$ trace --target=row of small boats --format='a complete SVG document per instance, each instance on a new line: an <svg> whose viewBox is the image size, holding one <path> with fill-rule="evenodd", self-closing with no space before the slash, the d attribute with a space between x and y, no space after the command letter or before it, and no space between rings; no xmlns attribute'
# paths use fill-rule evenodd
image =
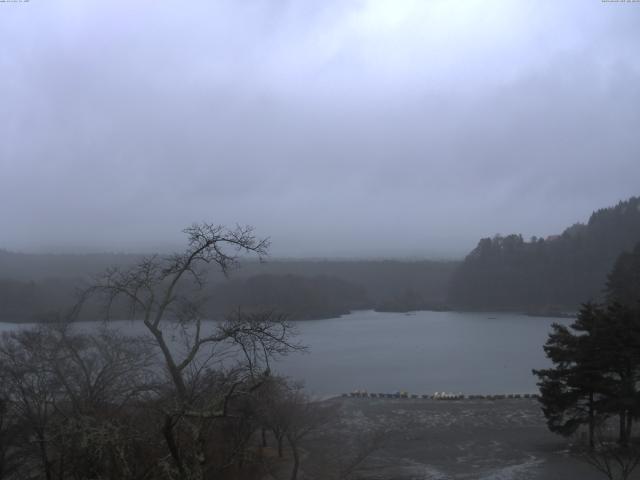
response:
<svg viewBox="0 0 640 480"><path fill-rule="evenodd" d="M398 391L394 393L370 393L365 390L355 390L351 392L342 394L343 397L366 398L385 398L420 399L443 400L491 400L514 399L533 399L538 398L538 394L506 394L484 395L466 395L461 393L441 392L436 392L433 394L414 394L404 391Z"/></svg>

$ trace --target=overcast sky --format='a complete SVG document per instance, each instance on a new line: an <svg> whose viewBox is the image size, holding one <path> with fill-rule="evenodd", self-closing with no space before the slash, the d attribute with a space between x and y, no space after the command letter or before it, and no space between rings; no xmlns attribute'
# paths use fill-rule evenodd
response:
<svg viewBox="0 0 640 480"><path fill-rule="evenodd" d="M547 236L577 221L586 221L591 211L640 193L640 4L594 0L468 1L335 0L125 1L32 0L24 3L0 3L0 248L23 251L145 251L180 246L182 228L195 221L253 224L260 235L271 236L273 256L459 257L475 246L480 237L501 233Z"/></svg>

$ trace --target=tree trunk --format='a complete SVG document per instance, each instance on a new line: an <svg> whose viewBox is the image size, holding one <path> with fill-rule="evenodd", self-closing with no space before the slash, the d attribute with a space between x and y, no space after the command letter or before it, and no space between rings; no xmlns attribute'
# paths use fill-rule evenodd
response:
<svg viewBox="0 0 640 480"><path fill-rule="evenodd" d="M51 480L52 478L50 460L49 462L46 446L44 436L38 433L38 437L40 448L41 458L45 475L46 480Z"/></svg>
<svg viewBox="0 0 640 480"><path fill-rule="evenodd" d="M633 419L632 413L631 411L627 411L627 419L626 432L626 436L627 440L630 440L631 438Z"/></svg>
<svg viewBox="0 0 640 480"><path fill-rule="evenodd" d="M145 325L155 338L165 360L165 364L174 384L176 388L176 392L181 403L184 404L186 400L187 391L182 374L175 362L172 354L163 336L163 332L149 324L145 323Z"/></svg>
<svg viewBox="0 0 640 480"><path fill-rule="evenodd" d="M65 464L65 458L64 453L61 453L59 458L58 471L58 478L60 479L64 478ZM0 472L0 478L4 478L2 474L2 472Z"/></svg>
<svg viewBox="0 0 640 480"><path fill-rule="evenodd" d="M283 456L283 435L277 435L276 438L277 438L278 448L278 454L279 458L282 458Z"/></svg>
<svg viewBox="0 0 640 480"><path fill-rule="evenodd" d="M297 480L297 476L299 468L299 454L297 446L297 443L289 438L289 443L291 447L294 461L291 475L290 480Z"/></svg>
<svg viewBox="0 0 640 480"><path fill-rule="evenodd" d="M197 448L197 452L196 457L197 457L200 474L201 480L205 480L206 476L206 465L205 444L205 440L202 435L202 429L198 434L196 442Z"/></svg>
<svg viewBox="0 0 640 480"><path fill-rule="evenodd" d="M263 447L267 447L267 443L266 430L265 428L261 428L261 432L262 444Z"/></svg>
<svg viewBox="0 0 640 480"><path fill-rule="evenodd" d="M628 442L627 433L627 427L626 410L621 410L619 413L619 444L622 446L626 446Z"/></svg>
<svg viewBox="0 0 640 480"><path fill-rule="evenodd" d="M589 445L590 449L594 449L594 436L595 424L594 403L593 392L590 392L589 397Z"/></svg>
<svg viewBox="0 0 640 480"><path fill-rule="evenodd" d="M184 477L184 467L176 444L173 435L173 421L170 415L166 415L164 424L162 430L163 435L170 453L182 477Z"/></svg>

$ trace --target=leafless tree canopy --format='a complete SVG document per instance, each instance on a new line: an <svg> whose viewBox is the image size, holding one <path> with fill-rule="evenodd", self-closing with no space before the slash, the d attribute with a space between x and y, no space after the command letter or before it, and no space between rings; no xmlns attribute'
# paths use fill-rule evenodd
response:
<svg viewBox="0 0 640 480"><path fill-rule="evenodd" d="M202 305L206 298L207 269L214 265L226 275L237 266L240 254L252 254L261 259L266 255L269 241L255 236L251 227L236 227L232 229L217 225L204 223L193 225L185 230L187 245L184 251L167 257L151 256L128 270L109 269L81 295L82 300L98 294L103 300L108 315L115 302L124 301L132 318L140 318L159 352L169 379L160 408L164 418L162 432L170 458L166 468L185 478L205 478L226 462L219 459L211 448L212 423L220 420L227 425L235 419L242 426L245 417L233 413L234 406L242 404L259 390L269 376L271 358L303 348L292 340L292 329L285 315L271 311L246 313L239 310L222 321L204 326ZM183 344L179 351L172 345L168 332L178 327ZM230 349L233 353L231 365L220 366ZM191 449L186 452L182 446L187 440Z"/></svg>
<svg viewBox="0 0 640 480"><path fill-rule="evenodd" d="M593 467L604 475L610 480L625 480L629 479L640 463L640 445L635 441L631 441L625 444L620 443L607 434L602 424L596 428L593 440L593 445L579 445L578 457Z"/></svg>
<svg viewBox="0 0 640 480"><path fill-rule="evenodd" d="M0 346L0 375L2 403L2 420L0 428L2 466L0 478L72 478L82 472L88 478L98 478L107 472L126 478L135 478L142 474L144 460L135 463L134 438L143 434L142 430L133 431L131 419L141 403L156 391L158 379L154 375L154 354L144 341L105 330L91 336L72 332L66 326L41 328L4 334ZM110 458L109 462L97 461L105 456Z"/></svg>

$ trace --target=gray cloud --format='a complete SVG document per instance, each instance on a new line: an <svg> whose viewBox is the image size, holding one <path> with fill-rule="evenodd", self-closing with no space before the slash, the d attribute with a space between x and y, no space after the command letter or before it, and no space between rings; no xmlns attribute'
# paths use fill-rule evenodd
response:
<svg viewBox="0 0 640 480"><path fill-rule="evenodd" d="M180 228L194 221L254 224L260 233L273 237L273 255L355 256L457 256L472 248L478 238L502 231L545 236L587 216L589 212L640 192L640 53L640 5L593 2L424 2L412 1L306 2L285 0L198 2L32 2L0 5L0 109L4 121L0 145L0 247L21 250L143 250L168 247L180 243Z"/></svg>

